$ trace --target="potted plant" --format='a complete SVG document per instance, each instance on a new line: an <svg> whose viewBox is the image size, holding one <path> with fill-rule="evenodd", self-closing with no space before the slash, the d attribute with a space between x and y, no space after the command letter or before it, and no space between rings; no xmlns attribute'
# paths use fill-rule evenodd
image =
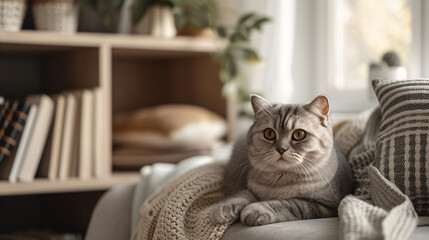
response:
<svg viewBox="0 0 429 240"><path fill-rule="evenodd" d="M219 12L217 4L214 0L171 0L174 6L175 22L176 27L178 30L178 35L197 36L213 36L212 28L214 27L219 17Z"/></svg>
<svg viewBox="0 0 429 240"><path fill-rule="evenodd" d="M377 63L371 63L369 69L369 81L371 81L378 78L383 79L407 79L407 71L405 67L401 65L401 60L399 56L395 51L392 50L385 53L381 58L381 62ZM369 84L370 92L370 97L375 97L372 88L371 84Z"/></svg>
<svg viewBox="0 0 429 240"><path fill-rule="evenodd" d="M11 31L19 31L21 28L25 14L27 5L25 0L0 0L0 30Z"/></svg>
<svg viewBox="0 0 429 240"><path fill-rule="evenodd" d="M228 43L226 47L214 54L214 58L220 67L219 77L223 84L223 95L227 97L236 97L239 105L243 105L249 101L250 90L249 89L249 84L243 73L243 64L254 65L259 63L260 59L259 55L252 45L250 41L252 33L262 28L264 24L271 20L267 17L258 15L255 13L249 13L240 17L236 25L232 31L228 31L226 28L221 26L217 27L217 32L219 36L228 39ZM252 114L242 108L239 111L240 116Z"/></svg>
<svg viewBox="0 0 429 240"><path fill-rule="evenodd" d="M36 28L39 30L50 31L62 32L67 33L73 33L77 31L78 13L78 5L77 0L34 0L33 5L33 11Z"/></svg>

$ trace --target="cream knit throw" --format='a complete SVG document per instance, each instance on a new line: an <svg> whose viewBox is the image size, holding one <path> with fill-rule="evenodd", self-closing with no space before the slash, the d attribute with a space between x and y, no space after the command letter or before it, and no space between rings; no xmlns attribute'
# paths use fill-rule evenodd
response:
<svg viewBox="0 0 429 240"><path fill-rule="evenodd" d="M377 131L380 121L380 112L375 110L369 118L369 112L365 112L342 128L335 137L345 153L349 153L348 157L353 173L353 177L356 189L353 196L349 195L342 200L339 207L340 228L339 239L376 239L399 240L408 239L417 225L418 219L417 215L410 200L392 183L383 177L376 168L370 165L374 159L375 153L375 143L377 135ZM340 138L342 134L354 136L353 138L347 138L348 141L341 141L346 138Z"/></svg>
<svg viewBox="0 0 429 240"><path fill-rule="evenodd" d="M188 172L172 182L145 201L140 210L142 219L133 235L132 239L136 240L149 239L198 239L211 240L220 239L230 224L212 225L209 220L208 215L209 208L225 196L222 192L222 183L225 164L218 162L199 167Z"/></svg>
<svg viewBox="0 0 429 240"><path fill-rule="evenodd" d="M367 111L343 126L336 134L336 139L342 151L346 154L351 166L356 189L354 195L347 196L341 203L339 207L340 229L339 235L340 239L384 239L401 240L409 237L417 225L417 216L409 199L403 194L390 182L380 175L379 171L370 165L374 157L376 126L379 116L374 114L370 117L371 111ZM152 196L141 206L140 213L143 218L133 235L132 240L155 239L220 239L230 224L213 225L209 222L208 215L209 208L223 197L222 188L223 173L225 165L221 163L213 163L191 170L174 181Z"/></svg>

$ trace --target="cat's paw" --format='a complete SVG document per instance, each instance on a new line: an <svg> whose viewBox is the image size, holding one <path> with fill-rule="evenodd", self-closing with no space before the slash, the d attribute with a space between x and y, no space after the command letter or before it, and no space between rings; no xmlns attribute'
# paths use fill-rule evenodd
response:
<svg viewBox="0 0 429 240"><path fill-rule="evenodd" d="M272 211L263 204L261 203L252 203L243 209L241 213L241 221L245 224L249 225L250 226L257 226L269 224L274 222L274 217Z"/></svg>
<svg viewBox="0 0 429 240"><path fill-rule="evenodd" d="M242 201L229 201L225 202L222 202L214 206L211 210L209 214L209 217L212 224L218 224L222 223L233 222L237 220L239 218L241 210L246 206L246 202Z"/></svg>

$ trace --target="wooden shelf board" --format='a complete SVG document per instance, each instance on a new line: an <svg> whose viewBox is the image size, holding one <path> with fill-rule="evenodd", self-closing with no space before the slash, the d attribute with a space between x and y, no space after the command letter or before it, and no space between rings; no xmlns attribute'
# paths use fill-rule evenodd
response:
<svg viewBox="0 0 429 240"><path fill-rule="evenodd" d="M55 193L76 192L95 191L100 190L106 190L111 187L118 184L137 182L140 178L140 174L135 172L131 173L113 173L111 177L107 178L95 179L84 180L76 179L70 179L66 181L52 181L45 179L35 179L35 181L31 183L24 183L20 182L16 183L10 183L6 181L0 181L0 196L22 195L37 194Z"/></svg>
<svg viewBox="0 0 429 240"><path fill-rule="evenodd" d="M38 31L32 30L25 30L18 32L4 32L0 31L0 44L12 44L16 45L23 44L37 46L57 46L80 47L99 47L107 45L113 48L126 49L136 49L149 50L170 51L201 52L213 52L225 46L226 42L216 38L190 37L176 37L171 39L154 37L142 35L129 35L111 34L89 33L61 34L63 33Z"/></svg>

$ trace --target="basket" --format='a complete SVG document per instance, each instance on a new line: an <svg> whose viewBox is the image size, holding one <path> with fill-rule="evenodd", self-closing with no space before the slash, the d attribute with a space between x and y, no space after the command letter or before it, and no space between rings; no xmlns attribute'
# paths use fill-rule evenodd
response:
<svg viewBox="0 0 429 240"><path fill-rule="evenodd" d="M78 6L76 2L72 0L35 0L33 8L33 13L36 27L38 30L49 31L61 32L66 33L74 33L77 31L78 15Z"/></svg>
<svg viewBox="0 0 429 240"><path fill-rule="evenodd" d="M0 0L0 30L9 31L18 31L20 30L25 16L26 6L26 1L24 0Z"/></svg>

